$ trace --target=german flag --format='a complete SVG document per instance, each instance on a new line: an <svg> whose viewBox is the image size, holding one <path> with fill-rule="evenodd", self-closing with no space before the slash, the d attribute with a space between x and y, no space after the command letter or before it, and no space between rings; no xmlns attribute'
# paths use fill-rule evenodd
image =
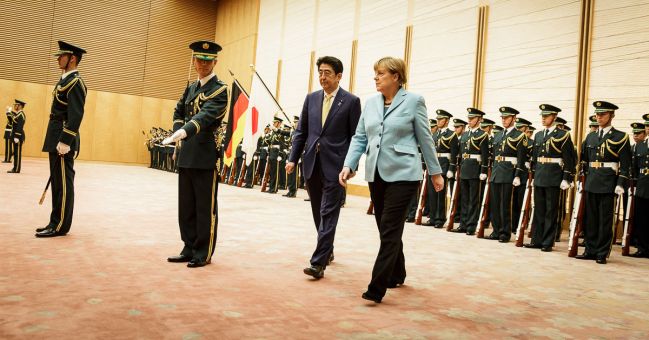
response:
<svg viewBox="0 0 649 340"><path fill-rule="evenodd" d="M245 115L249 102L248 95L236 79L235 79L232 86L228 124L227 126L225 140L224 164L227 166L231 165L235 157L236 148L243 138L246 119Z"/></svg>

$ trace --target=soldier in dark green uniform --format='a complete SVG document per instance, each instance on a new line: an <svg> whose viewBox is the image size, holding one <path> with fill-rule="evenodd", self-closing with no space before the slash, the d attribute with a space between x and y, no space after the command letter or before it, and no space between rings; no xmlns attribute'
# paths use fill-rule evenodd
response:
<svg viewBox="0 0 649 340"><path fill-rule="evenodd" d="M450 186L449 181L454 178L456 172L457 162L460 147L459 142L459 136L452 130L448 128L449 122L453 116L445 110L440 109L436 111L437 115L437 130L433 135L433 139L435 144L439 163L445 176L445 182L444 189L436 193L429 178L427 178L428 184L428 200L430 203L430 207L427 221L423 222L422 225L429 226L433 226L436 228L442 228L446 221L446 214L447 210L446 203L446 196Z"/></svg>
<svg viewBox="0 0 649 340"><path fill-rule="evenodd" d="M173 116L173 135L164 140L163 145L176 141L181 143L177 159L179 179L179 206L178 210L180 232L184 246L179 255L167 258L169 262L188 262L187 266L191 268L204 266L210 263L214 251L217 238L218 212L217 196L218 178L221 162L214 133L219 128L227 110L228 98L227 86L217 78L213 71L221 46L211 41L198 41L188 45L192 52L193 64L199 79L187 87L177 104Z"/></svg>
<svg viewBox="0 0 649 340"><path fill-rule="evenodd" d="M283 190L287 189L287 174L285 168L291 141L291 125L284 124L280 133L280 153L278 159L278 174L279 178L278 185L278 190Z"/></svg>
<svg viewBox="0 0 649 340"><path fill-rule="evenodd" d="M59 67L63 73L53 91L53 98L50 117L42 150L49 153L50 175L52 194L52 210L49 223L46 227L37 229L36 237L53 237L66 235L71 227L74 203L74 157L79 148L79 129L84 113L84 108L87 89L77 70L78 65L86 50L62 41L58 41L59 50L55 53Z"/></svg>
<svg viewBox="0 0 649 340"><path fill-rule="evenodd" d="M249 166L246 167L246 170L244 180L245 185L242 187L247 188L253 188L254 184L254 179L257 169L259 165L259 159L262 143L263 145L263 135L262 138L258 138L256 148L252 156L252 159Z"/></svg>
<svg viewBox="0 0 649 340"><path fill-rule="evenodd" d="M10 163L13 152L13 142L11 136L12 131L13 119L12 107L7 106L6 113L7 122L5 128L3 137L5 142L5 146L4 157L3 163Z"/></svg>
<svg viewBox="0 0 649 340"><path fill-rule="evenodd" d="M556 231L555 242L560 242L564 221L568 215L567 210L569 196L570 190L561 190L559 194L559 198L558 217L556 222L557 226L555 229ZM569 132L572 130L567 124L566 120L561 117L557 117L557 121L556 128ZM573 144L573 159L577 160L578 157L576 148ZM570 182L572 188L574 186L571 180ZM625 205L626 208L626 202Z"/></svg>
<svg viewBox="0 0 649 340"><path fill-rule="evenodd" d="M480 189L481 183L487 179L487 174L489 158L489 137L488 133L480 129L480 123L485 113L475 108L468 108L468 130L464 132L460 138L460 152L461 158L460 181L460 192L461 222L459 227L450 231L455 232L462 232L468 235L475 235L480 207Z"/></svg>
<svg viewBox="0 0 649 340"><path fill-rule="evenodd" d="M545 252L552 251L556 233L558 215L560 192L568 189L574 177L576 162L573 151L574 147L569 133L556 127L555 123L557 116L561 110L557 107L543 103L540 107L544 129L538 132L534 137L531 166L534 173L534 213L533 220L534 228L531 243L525 244L527 248L539 248Z"/></svg>
<svg viewBox="0 0 649 340"><path fill-rule="evenodd" d="M598 130L599 126L597 122L596 115L592 115L590 116L589 117L589 124L590 132L593 132Z"/></svg>
<svg viewBox="0 0 649 340"><path fill-rule="evenodd" d="M491 195L490 206L493 230L488 239L496 239L503 243L509 242L511 238L512 226L512 216L513 188L520 186L527 173L524 165L527 160L527 136L515 128L516 117L519 111L510 107L501 107L500 111L502 119L503 129L495 135L492 142L493 150L493 162L491 176L489 180L491 184Z"/></svg>
<svg viewBox="0 0 649 340"><path fill-rule="evenodd" d="M613 213L615 205L616 195L623 194L628 183L631 163L631 153L629 136L625 133L616 129L611 126L612 120L618 107L611 103L603 101L597 101L593 103L599 127L597 131L589 133L582 145L581 154L581 160L584 164L586 180L584 189L586 193L585 213L588 217L585 224L584 235L586 248L583 254L577 255L577 259L588 259L595 260L600 264L605 264L610 253L613 239Z"/></svg>
<svg viewBox="0 0 649 340"><path fill-rule="evenodd" d="M25 137L24 126L26 121L26 117L23 109L26 103L20 100L16 99L13 108L13 117L11 137L13 144L13 158L14 164L12 169L6 172L11 173L20 173L21 169L22 146L25 141Z"/></svg>
<svg viewBox="0 0 649 340"><path fill-rule="evenodd" d="M269 168L269 175L268 188L267 193L275 194L278 190L279 182L279 168L278 166L282 141L281 129L280 127L283 120L279 117L275 117L273 122L273 126L269 136L269 148L268 161L270 165Z"/></svg>
<svg viewBox="0 0 649 340"><path fill-rule="evenodd" d="M631 125L636 143L633 148L633 158L631 172L635 184L634 199L634 211L630 212L633 214L634 228L632 232L632 237L635 241L637 251L629 256L640 258L649 258L649 214L646 212L649 211L649 148L646 131L649 126L649 114L643 115L644 123L634 123Z"/></svg>
<svg viewBox="0 0 649 340"><path fill-rule="evenodd" d="M242 148L242 144L243 140L241 140L237 146L235 150L235 156L233 170L235 172L230 175L235 177L232 183L235 187L238 183L240 176L243 176L242 171L242 167L244 163L246 155Z"/></svg>
<svg viewBox="0 0 649 340"><path fill-rule="evenodd" d="M528 120L521 118L517 118L515 125L516 129L525 134L528 140L528 144L526 150L526 161L524 164L524 174L520 177L521 185L514 187L513 191L512 218L512 233L516 234L523 204L528 175L530 170L531 151L533 146L533 139L531 142L530 140L532 136L531 129L533 128Z"/></svg>
<svg viewBox="0 0 649 340"><path fill-rule="evenodd" d="M300 170L300 165L295 167L296 170L287 175L287 186L288 192L282 196L292 198L296 196L297 189ZM299 121L300 116L293 116L293 131L291 131L290 136L287 140L287 147L288 145L287 152L286 151L287 159L290 154L292 143L297 125Z"/></svg>

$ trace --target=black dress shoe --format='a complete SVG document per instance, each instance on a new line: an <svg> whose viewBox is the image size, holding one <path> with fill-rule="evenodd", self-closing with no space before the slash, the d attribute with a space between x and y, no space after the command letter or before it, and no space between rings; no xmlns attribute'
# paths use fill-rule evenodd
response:
<svg viewBox="0 0 649 340"><path fill-rule="evenodd" d="M581 254L574 257L577 259L584 260L594 260L597 258L593 255L584 253L585 254Z"/></svg>
<svg viewBox="0 0 649 340"><path fill-rule="evenodd" d="M362 297L363 299L372 301L376 303L381 303L382 297L376 297L372 295L368 292L364 292L362 295Z"/></svg>
<svg viewBox="0 0 649 340"><path fill-rule="evenodd" d="M459 233L466 233L467 231L467 229L459 227L457 228L451 229L450 232Z"/></svg>
<svg viewBox="0 0 649 340"><path fill-rule="evenodd" d="M413 223L415 220L415 218L413 217L408 217L405 222L409 223Z"/></svg>
<svg viewBox="0 0 649 340"><path fill-rule="evenodd" d="M388 283L387 288L396 288L403 285L405 280L403 279L397 279L395 280L390 280L389 285Z"/></svg>
<svg viewBox="0 0 649 340"><path fill-rule="evenodd" d="M426 221L421 223L422 226L432 226L435 224L429 219Z"/></svg>
<svg viewBox="0 0 649 340"><path fill-rule="evenodd" d="M10 170L8 170L7 173L18 173L18 172L12 169Z"/></svg>
<svg viewBox="0 0 649 340"><path fill-rule="evenodd" d="M607 262L607 261L606 257L599 257L596 259L596 263L601 264L606 264Z"/></svg>
<svg viewBox="0 0 649 340"><path fill-rule="evenodd" d="M251 185L245 185L244 188L253 188L253 186Z"/></svg>
<svg viewBox="0 0 649 340"><path fill-rule="evenodd" d="M443 224L438 224L434 226L434 228L439 229L443 228Z"/></svg>
<svg viewBox="0 0 649 340"><path fill-rule="evenodd" d="M638 251L634 253L629 255L630 257L639 258L649 258L649 253L646 252L641 250L638 250Z"/></svg>
<svg viewBox="0 0 649 340"><path fill-rule="evenodd" d="M167 260L168 262L179 263L185 262L189 262L192 260L192 256L190 255L186 255L180 254L180 255L168 257Z"/></svg>
<svg viewBox="0 0 649 340"><path fill-rule="evenodd" d="M310 201L310 198L305 198L304 201Z"/></svg>
<svg viewBox="0 0 649 340"><path fill-rule="evenodd" d="M486 239L493 240L498 240L499 238L498 234L492 233L487 237L486 238Z"/></svg>
<svg viewBox="0 0 649 340"><path fill-rule="evenodd" d="M35 234L36 237L41 238L47 238L52 237L63 236L66 234L57 232L55 229L51 228L48 228L44 230Z"/></svg>
<svg viewBox="0 0 649 340"><path fill-rule="evenodd" d="M472 236L475 235L475 231L466 231L466 235Z"/></svg>
<svg viewBox="0 0 649 340"><path fill-rule="evenodd" d="M192 268L202 267L210 263L210 261L200 260L202 259L197 259L193 258L187 263L187 267Z"/></svg>
<svg viewBox="0 0 649 340"><path fill-rule="evenodd" d="M326 264L330 265L334 260L334 255L333 251L332 251L329 256L328 261L328 263Z"/></svg>
<svg viewBox="0 0 649 340"><path fill-rule="evenodd" d="M552 250L552 246L545 246L541 248L541 251L544 252L551 252Z"/></svg>
<svg viewBox="0 0 649 340"><path fill-rule="evenodd" d="M41 232L45 230L51 228L48 226L40 228L38 228L34 230L38 233L39 232Z"/></svg>
<svg viewBox="0 0 649 340"><path fill-rule="evenodd" d="M502 243L507 243L511 240L508 237L504 236L500 236L498 239L499 242Z"/></svg>
<svg viewBox="0 0 649 340"><path fill-rule="evenodd" d="M321 279L324 275L324 268L323 266L315 265L310 265L312 266L303 269L304 274L309 275L316 279Z"/></svg>
<svg viewBox="0 0 649 340"><path fill-rule="evenodd" d="M523 247L528 248L537 249L541 249L542 247L542 246L537 244L531 243L527 243L523 245Z"/></svg>

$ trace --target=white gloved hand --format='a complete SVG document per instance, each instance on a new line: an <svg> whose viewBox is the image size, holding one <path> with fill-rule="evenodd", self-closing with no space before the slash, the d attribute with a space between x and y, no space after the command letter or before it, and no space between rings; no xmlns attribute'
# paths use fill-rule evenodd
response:
<svg viewBox="0 0 649 340"><path fill-rule="evenodd" d="M577 184L577 188L578 192L582 192L583 187L582 186L582 182L578 182Z"/></svg>
<svg viewBox="0 0 649 340"><path fill-rule="evenodd" d="M573 188L575 186L574 182L570 182L569 184L570 188Z"/></svg>
<svg viewBox="0 0 649 340"><path fill-rule="evenodd" d="M19 143L19 139L17 138L15 138L13 139L14 143L18 144Z"/></svg>
<svg viewBox="0 0 649 340"><path fill-rule="evenodd" d="M448 172L447 170L446 177L449 179L453 178L454 176L453 172L449 170Z"/></svg>
<svg viewBox="0 0 649 340"><path fill-rule="evenodd" d="M624 191L623 187L618 185L618 186L615 187L615 193L616 195L620 195L624 193Z"/></svg>
<svg viewBox="0 0 649 340"><path fill-rule="evenodd" d="M59 155L63 155L67 154L70 150L70 146L61 142L60 141L57 145L56 149Z"/></svg>
<svg viewBox="0 0 649 340"><path fill-rule="evenodd" d="M280 156L278 156L277 160L280 161L282 161L282 157Z"/></svg>
<svg viewBox="0 0 649 340"><path fill-rule="evenodd" d="M560 184L560 188L561 190L565 190L569 188L570 186L570 185L566 180L562 180Z"/></svg>
<svg viewBox="0 0 649 340"><path fill-rule="evenodd" d="M167 145L173 142L176 142L183 139L187 137L187 133L184 129L180 129L175 132L169 137L165 138L162 142L163 145Z"/></svg>
<svg viewBox="0 0 649 340"><path fill-rule="evenodd" d="M486 180L487 176L486 174L480 174L479 177L480 180L482 181Z"/></svg>
<svg viewBox="0 0 649 340"><path fill-rule="evenodd" d="M520 186L521 182L519 177L516 177L514 178L512 183L514 187L516 187Z"/></svg>
<svg viewBox="0 0 649 340"><path fill-rule="evenodd" d="M6 108L6 112L8 113L12 112L12 110L11 106L7 106Z"/></svg>
<svg viewBox="0 0 649 340"><path fill-rule="evenodd" d="M531 164L528 160L528 162L525 162L524 164L526 168L527 169L529 170L531 166Z"/></svg>

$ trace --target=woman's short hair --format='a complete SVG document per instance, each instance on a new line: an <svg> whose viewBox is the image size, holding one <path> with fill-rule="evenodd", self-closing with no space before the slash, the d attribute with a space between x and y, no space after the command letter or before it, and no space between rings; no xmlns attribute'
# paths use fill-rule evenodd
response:
<svg viewBox="0 0 649 340"><path fill-rule="evenodd" d="M405 84L407 83L406 70L406 66L404 60L399 58L391 57L383 57L374 63L374 71L378 71L378 68L382 68L387 69L390 73L395 74L395 73L399 75L399 80L401 85Z"/></svg>

